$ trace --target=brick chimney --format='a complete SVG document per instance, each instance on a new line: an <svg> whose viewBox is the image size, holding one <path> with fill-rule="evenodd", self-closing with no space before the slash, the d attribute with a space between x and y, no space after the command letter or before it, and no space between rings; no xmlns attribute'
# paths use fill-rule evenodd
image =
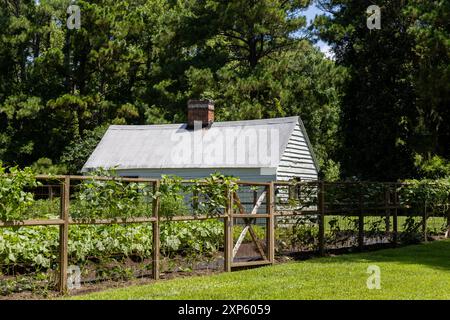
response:
<svg viewBox="0 0 450 320"><path fill-rule="evenodd" d="M194 128L194 121L199 121L202 123L202 127L207 127L211 126L214 121L214 102L210 100L188 100L188 128Z"/></svg>

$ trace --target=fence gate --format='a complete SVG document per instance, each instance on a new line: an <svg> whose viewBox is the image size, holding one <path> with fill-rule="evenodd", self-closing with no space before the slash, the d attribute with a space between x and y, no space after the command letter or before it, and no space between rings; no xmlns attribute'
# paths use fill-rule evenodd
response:
<svg viewBox="0 0 450 320"><path fill-rule="evenodd" d="M230 269L234 267L241 267L271 264L274 262L274 231L273 192L274 188L272 183L262 183L258 184L253 183L241 185L245 190L241 190L232 194L230 198L229 217L229 234L227 247L229 251L226 257Z"/></svg>

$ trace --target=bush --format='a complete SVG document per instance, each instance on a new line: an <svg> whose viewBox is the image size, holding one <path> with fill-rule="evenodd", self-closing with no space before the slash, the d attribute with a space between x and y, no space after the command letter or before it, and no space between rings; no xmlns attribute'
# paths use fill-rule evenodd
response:
<svg viewBox="0 0 450 320"><path fill-rule="evenodd" d="M450 190L450 177L445 179L431 180L424 179L424 180L405 180L406 185L400 187L398 191L401 203L410 205L414 210L423 210L426 202L428 209L438 214L441 213L445 213L449 210Z"/></svg>
<svg viewBox="0 0 450 320"><path fill-rule="evenodd" d="M32 164L31 168L34 173L36 174L57 175L62 175L67 173L67 169L65 165L63 165L53 164L52 160L48 158L41 158L36 161L36 162Z"/></svg>
<svg viewBox="0 0 450 320"><path fill-rule="evenodd" d="M450 162L445 159L435 155L426 159L420 155L415 155L415 164L421 177L428 179L437 179L446 178L450 177Z"/></svg>

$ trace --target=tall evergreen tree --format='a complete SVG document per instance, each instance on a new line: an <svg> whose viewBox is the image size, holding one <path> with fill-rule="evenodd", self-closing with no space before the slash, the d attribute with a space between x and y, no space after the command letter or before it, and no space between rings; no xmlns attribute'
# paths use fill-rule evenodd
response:
<svg viewBox="0 0 450 320"><path fill-rule="evenodd" d="M414 158L415 153L439 152L448 154L448 145L442 138L442 134L448 132L444 120L448 115L448 108L443 107L448 101L448 21L448 1L401 1L381 0L377 2L381 9L381 30L369 30L366 25L367 16L366 11L373 1L349 0L318 0L322 7L331 14L317 18L314 24L321 37L332 44L338 64L347 67L349 74L342 104L342 132L344 139L344 148L340 154L346 176L357 176L364 179L374 179L389 180L408 177L415 175Z"/></svg>

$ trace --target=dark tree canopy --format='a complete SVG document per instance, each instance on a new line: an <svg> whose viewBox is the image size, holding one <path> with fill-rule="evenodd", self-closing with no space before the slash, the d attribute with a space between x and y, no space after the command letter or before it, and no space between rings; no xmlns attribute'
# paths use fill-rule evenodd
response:
<svg viewBox="0 0 450 320"><path fill-rule="evenodd" d="M188 0L184 1L150 0L79 0L75 2L81 9L81 29L69 30L66 26L68 0L2 0L0 8L0 160L9 165L17 164L21 166L35 164L35 168L76 173L110 124L149 124L186 121L186 101L191 98L210 98L216 101L216 116L219 121L300 115L303 119L319 161L323 177L337 179L342 168L342 178L353 177L390 180L415 176L427 172L443 172L429 168L430 164L445 163L450 156L448 143L450 75L449 62L449 1L377 1L382 10L382 29L369 31L366 26L366 9L373 1L357 0L231 0ZM303 11L312 3L318 4L333 14L316 18L313 27L307 27ZM332 44L335 60L331 60L313 46L312 34ZM418 163L427 168L417 170Z"/></svg>
<svg viewBox="0 0 450 320"><path fill-rule="evenodd" d="M342 126L343 148L340 155L345 175L350 176L354 175L364 179L375 179L388 180L407 177L415 174L414 159L416 154L429 155L437 154L449 158L449 149L448 138L450 77L449 22L450 7L448 1L399 1L381 0L377 2L381 9L381 30L369 30L366 25L366 9L373 1L349 0L322 0L318 2L333 15L317 17L315 24L321 37L333 45L337 63L347 68L349 75L343 94L342 105Z"/></svg>

